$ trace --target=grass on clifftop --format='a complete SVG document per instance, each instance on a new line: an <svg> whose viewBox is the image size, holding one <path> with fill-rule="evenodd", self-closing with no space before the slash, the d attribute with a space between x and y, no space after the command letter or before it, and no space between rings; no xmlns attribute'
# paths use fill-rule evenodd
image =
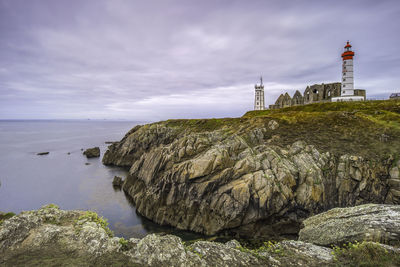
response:
<svg viewBox="0 0 400 267"><path fill-rule="evenodd" d="M384 110L393 112L400 113L400 100L381 100L379 101L366 101L344 102L332 102L318 103L306 105L289 107L280 109L269 110L255 111L250 111L246 113L243 117L254 117L267 116L273 114L279 114L292 111L303 112L316 112L339 111L343 111L352 112L356 111L369 112L374 112L377 110Z"/></svg>
<svg viewBox="0 0 400 267"><path fill-rule="evenodd" d="M364 156L370 158L380 158L400 152L400 100L395 100L376 101L320 103L291 107L275 110L249 111L243 117L237 118L174 120L160 122L169 127L177 127L186 132L197 132L212 131L221 129L228 134L242 135L254 128L266 128L265 140L271 139L270 144L281 146L290 145L299 140L315 146L321 151L329 151L338 155L349 154ZM279 122L279 127L274 130L268 129L268 123L272 120Z"/></svg>

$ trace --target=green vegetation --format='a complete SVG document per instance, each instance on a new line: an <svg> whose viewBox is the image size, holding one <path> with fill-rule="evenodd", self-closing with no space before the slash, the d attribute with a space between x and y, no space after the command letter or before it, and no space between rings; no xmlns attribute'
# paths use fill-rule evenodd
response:
<svg viewBox="0 0 400 267"><path fill-rule="evenodd" d="M84 215L80 216L75 222L76 226L76 231L79 232L80 232L81 228L83 223L87 221L94 222L98 225L104 229L109 237L113 237L113 233L108 227L108 223L106 219L102 217L99 217L97 213L90 211L86 211Z"/></svg>
<svg viewBox="0 0 400 267"><path fill-rule="evenodd" d="M244 118L224 118L218 119L212 118L214 119L178 119L168 120L164 122L166 126L171 127L179 127L188 130L197 132L202 131L212 131L220 129L226 126L230 127L241 125L239 124L248 120Z"/></svg>
<svg viewBox="0 0 400 267"><path fill-rule="evenodd" d="M239 246L235 249L237 249L243 252L252 254L253 255L258 258L265 258L266 254L274 254L276 256L284 256L284 252L279 243L278 243L274 241L266 241L268 242L263 242L261 246L257 248L251 248L244 246ZM263 256L263 252L266 253Z"/></svg>
<svg viewBox="0 0 400 267"><path fill-rule="evenodd" d="M364 241L360 243L358 242L345 244L343 247L333 247L334 250L333 253L335 260L338 263L337 266L369 266L373 267L380 266L400 266L400 255L393 252L388 251L377 243Z"/></svg>
<svg viewBox="0 0 400 267"><path fill-rule="evenodd" d="M119 240L119 244L121 245L121 250L125 251L129 250L129 241L125 239L122 236Z"/></svg>
<svg viewBox="0 0 400 267"><path fill-rule="evenodd" d="M12 212L8 212L6 213L0 213L0 227L3 223L5 219L6 220L16 215L16 214Z"/></svg>
<svg viewBox="0 0 400 267"><path fill-rule="evenodd" d="M296 106L279 109L272 110L252 111L247 112L243 117L257 117L288 112L292 111L299 112L317 112L340 111L361 111L366 112L385 111L391 111L396 113L400 113L400 100L381 100L379 101L368 101L346 102L332 102L318 103L300 106Z"/></svg>
<svg viewBox="0 0 400 267"><path fill-rule="evenodd" d="M169 120L158 123L173 128L179 133L202 132L220 130L225 134L239 136L246 140L248 133L255 128L265 128L264 136L265 140L269 140L269 144L284 147L300 140L307 142L307 144L314 145L319 151L324 152L328 151L336 155L354 154L374 160L381 160L397 153L400 147L400 100L386 100L384 101L345 102L329 103L317 103L308 105L291 107L275 110L252 111L248 112L241 118L236 118L176 120ZM268 123L273 120L279 123L279 127L274 130L269 129Z"/></svg>
<svg viewBox="0 0 400 267"><path fill-rule="evenodd" d="M43 209L59 209L59 206L55 204L51 204L53 203L47 205L43 207L41 208Z"/></svg>

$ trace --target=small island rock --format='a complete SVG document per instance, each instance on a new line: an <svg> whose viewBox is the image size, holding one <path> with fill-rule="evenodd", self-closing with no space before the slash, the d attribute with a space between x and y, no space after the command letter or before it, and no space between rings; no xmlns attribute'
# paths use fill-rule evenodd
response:
<svg viewBox="0 0 400 267"><path fill-rule="evenodd" d="M121 177L117 176L115 176L112 182L113 186L120 187L122 186L124 181L123 180Z"/></svg>
<svg viewBox="0 0 400 267"><path fill-rule="evenodd" d="M50 153L48 152L40 152L35 155L47 155Z"/></svg>
<svg viewBox="0 0 400 267"><path fill-rule="evenodd" d="M88 158L99 157L100 155L100 148L98 147L93 147L95 148L90 148L85 150L83 153Z"/></svg>

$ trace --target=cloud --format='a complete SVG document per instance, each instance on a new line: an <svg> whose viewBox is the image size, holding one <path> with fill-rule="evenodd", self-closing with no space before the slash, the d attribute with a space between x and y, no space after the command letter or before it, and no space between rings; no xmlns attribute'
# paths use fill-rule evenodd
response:
<svg viewBox="0 0 400 267"><path fill-rule="evenodd" d="M386 97L397 88L400 80L397 74L400 70L399 44L400 6L397 1L243 1L188 1L178 0L156 1L111 1L101 0L43 1L0 0L0 112L0 118L93 118L149 120L153 121L172 118L240 116L253 107L254 85L261 74L264 78L267 104L274 103L279 94L287 91L293 94L295 90L303 91L307 85L340 81L340 55L346 40L350 39L356 52L355 65L355 87L367 89L367 95L373 97Z"/></svg>

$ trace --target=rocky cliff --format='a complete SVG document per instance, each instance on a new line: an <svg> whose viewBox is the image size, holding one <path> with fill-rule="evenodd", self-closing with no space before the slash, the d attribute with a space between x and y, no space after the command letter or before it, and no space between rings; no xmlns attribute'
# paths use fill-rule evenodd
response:
<svg viewBox="0 0 400 267"><path fill-rule="evenodd" d="M228 229L245 236L268 236L272 234L297 234L301 221L311 215L336 207L352 206L365 203L381 203L400 204L400 179L399 175L400 161L400 102L392 101L349 103L326 103L268 111L250 112L240 119L172 120L135 127L119 142L110 146L103 159L104 164L130 167L130 171L122 188L132 197L139 213L160 224L165 224L210 235Z"/></svg>

